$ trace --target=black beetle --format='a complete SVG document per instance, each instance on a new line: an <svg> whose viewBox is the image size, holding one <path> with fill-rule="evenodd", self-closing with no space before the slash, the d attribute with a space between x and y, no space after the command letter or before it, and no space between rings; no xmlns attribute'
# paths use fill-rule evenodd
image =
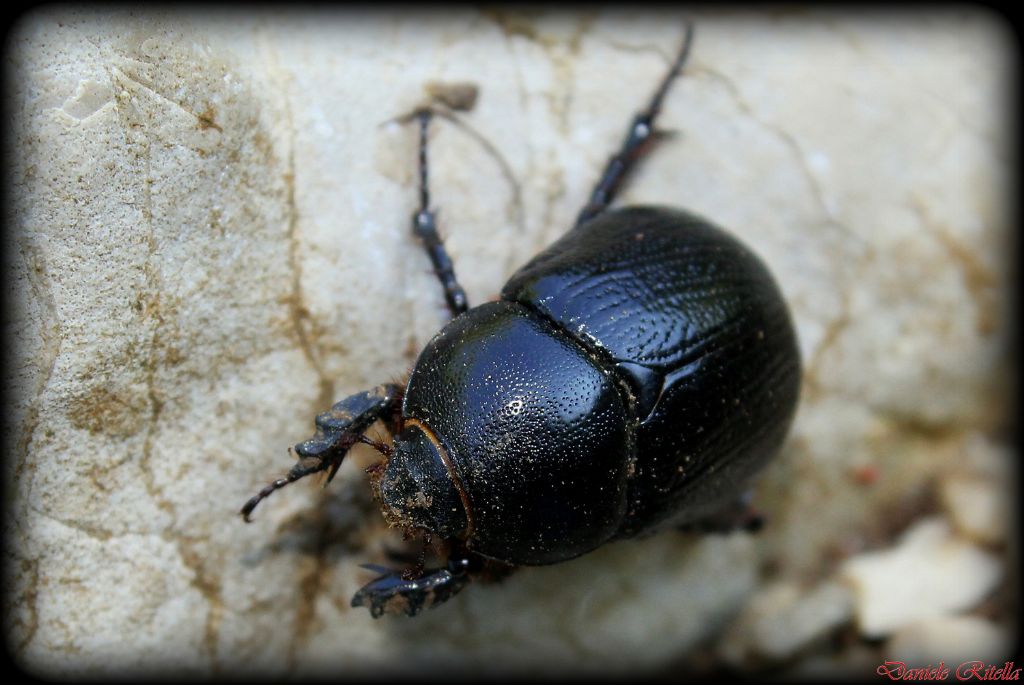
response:
<svg viewBox="0 0 1024 685"><path fill-rule="evenodd" d="M437 231L427 188L426 132L432 111L423 108L409 117L420 121L420 209L413 215L413 230L427 248L454 317L422 350L405 388L390 384L344 399L316 418L317 435L295 447L300 459L287 476L268 485L242 507L244 519L270 493L309 474L324 471L333 479L347 451L358 441L373 445L385 458L368 471L388 523L441 541L449 559L445 568L425 570L422 562L404 574L369 565L384 574L356 593L352 606L367 605L375 617L387 611L412 615L447 600L473 578L506 566L551 564L574 558L613 540L636 536L664 525L717 530L753 522L741 496L751 475L779 449L792 419L799 394L800 362L792 321L780 292L765 264L732 236L689 212L659 207L608 208L620 184L656 135L653 123L668 89L685 62L693 35L688 25L682 50L646 109L634 118L620 151L612 157L573 229L513 275L498 300L470 309ZM380 418L395 437L391 446L363 435Z"/></svg>

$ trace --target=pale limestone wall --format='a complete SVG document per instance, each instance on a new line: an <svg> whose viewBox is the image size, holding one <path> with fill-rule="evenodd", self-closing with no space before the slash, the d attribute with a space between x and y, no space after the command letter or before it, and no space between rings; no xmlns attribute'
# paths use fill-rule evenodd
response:
<svg viewBox="0 0 1024 685"><path fill-rule="evenodd" d="M680 44L682 17L638 11L516 15L504 12L86 12L53 8L23 17L8 36L5 271L8 275L9 409L4 528L7 645L25 669L50 675L183 671L197 674L378 673L383 669L591 671L726 664L749 669L804 654L794 668L870 675L885 650L857 645L836 656L820 636L844 626L920 655L942 647L927 622L955 621L959 646L1005 634L1006 615L991 609L992 587L1003 584L1009 451L997 439L1006 371L1008 189L1014 159L1006 131L1012 69L1009 33L993 18L978 12L699 14L692 62L667 101L661 125L678 132L645 163L622 200L686 206L733 230L766 258L792 305L807 371L803 401L788 447L759 483L755 499L770 519L764 534L694 539L670 533L615 545L561 566L524 570L497 586L473 587L448 605L413 620L374 620L347 601L370 576L357 564L381 561L386 538L361 471L373 453L359 450L328 490L299 484L272 497L246 527L235 512L253 491L291 466L285 448L311 434L312 417L336 398L403 375L447 314L426 257L407 233L415 196L415 130L386 122L424 101L427 82L474 82L481 98L459 127L439 122L431 138L433 197L462 281L477 304L495 295L510 272L569 226L602 165ZM877 614L894 579L939 548L952 559L898 617ZM932 616L912 612L953 585L967 599ZM870 556L927 514L888 557Z"/></svg>

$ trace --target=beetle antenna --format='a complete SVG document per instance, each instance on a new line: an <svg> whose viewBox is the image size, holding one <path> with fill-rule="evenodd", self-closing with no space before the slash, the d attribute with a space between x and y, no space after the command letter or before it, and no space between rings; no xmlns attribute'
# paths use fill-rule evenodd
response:
<svg viewBox="0 0 1024 685"><path fill-rule="evenodd" d="M386 458L391 456L393 450L391 446L378 440L369 437L364 434L358 437L358 441L362 443L370 446Z"/></svg>

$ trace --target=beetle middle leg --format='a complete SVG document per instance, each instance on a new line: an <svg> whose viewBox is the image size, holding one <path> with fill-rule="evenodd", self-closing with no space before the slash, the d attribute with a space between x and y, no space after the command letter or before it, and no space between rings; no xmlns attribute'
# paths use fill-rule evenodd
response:
<svg viewBox="0 0 1024 685"><path fill-rule="evenodd" d="M465 291L456 279L453 263L437 230L435 213L429 209L430 200L428 180L427 131L433 113L428 109L423 109L415 112L412 116L419 122L420 128L419 162L420 184L420 208L412 217L412 231L422 242L433 264L435 272L444 290L447 304L454 317L468 310L468 301Z"/></svg>
<svg viewBox="0 0 1024 685"><path fill-rule="evenodd" d="M681 72L689 54L693 33L692 24L687 24L683 45L676 59L656 91L646 109L635 116L631 122L625 139L618 152L609 159L600 179L592 191L589 201L580 212L575 223L577 227L604 211L610 205L624 180L658 134L653 124L660 111L669 87L674 80Z"/></svg>
<svg viewBox="0 0 1024 685"><path fill-rule="evenodd" d="M368 391L353 395L334 404L331 409L317 416L315 420L317 431L313 437L296 445L294 449L300 460L286 476L267 485L249 500L240 511L246 522L250 522L250 514L259 503L275 491L306 476L323 471L328 471L328 483L335 476L348 450L358 442L369 442L379 450L382 446L362 435L376 420L397 417L400 411L402 390L400 386L393 384L385 384Z"/></svg>

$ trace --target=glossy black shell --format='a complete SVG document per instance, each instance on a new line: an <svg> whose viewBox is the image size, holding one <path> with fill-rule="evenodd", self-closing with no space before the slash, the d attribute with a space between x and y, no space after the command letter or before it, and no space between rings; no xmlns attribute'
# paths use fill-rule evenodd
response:
<svg viewBox="0 0 1024 685"><path fill-rule="evenodd" d="M430 428L444 449L453 481L467 506L469 548L476 552L517 565L554 563L583 554L612 539L637 535L665 522L682 523L699 519L733 502L753 474L776 452L788 430L799 395L800 363L792 322L778 287L762 262L732 236L691 214L667 208L635 207L605 212L565 235L512 276L498 301L474 308L450 322L424 349L409 379L402 414Z"/></svg>

